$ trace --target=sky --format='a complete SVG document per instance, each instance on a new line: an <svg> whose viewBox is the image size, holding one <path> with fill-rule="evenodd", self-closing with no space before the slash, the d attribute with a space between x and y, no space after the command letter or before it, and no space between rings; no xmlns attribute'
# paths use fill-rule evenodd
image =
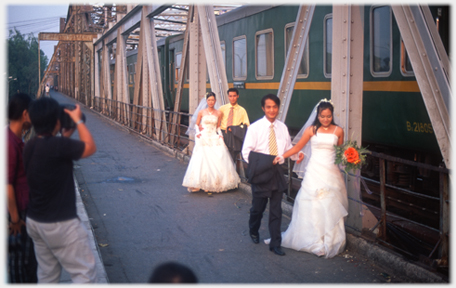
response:
<svg viewBox="0 0 456 288"><path fill-rule="evenodd" d="M3 8L7 16L1 19L6 19L4 26L4 32L7 39L9 34L9 30L15 27L23 34L33 33L38 39L38 33L43 32L59 32L59 18L66 18L68 10L68 2L64 1L60 1L58 5L51 2L41 5L32 5L26 2L20 1L8 1L6 6L5 4ZM50 60L52 57L54 51L54 47L59 42L55 41L40 41L40 48Z"/></svg>

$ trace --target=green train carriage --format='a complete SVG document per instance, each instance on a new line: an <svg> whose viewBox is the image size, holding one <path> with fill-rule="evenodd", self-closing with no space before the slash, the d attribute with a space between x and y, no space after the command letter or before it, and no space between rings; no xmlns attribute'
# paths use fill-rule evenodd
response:
<svg viewBox="0 0 456 288"><path fill-rule="evenodd" d="M364 63L363 124L362 137L364 146L369 146L371 150L384 152L391 155L438 165L442 159L424 103L400 37L399 31L390 7L385 5L377 6L364 6ZM262 96L269 93L277 93L289 43L299 6L281 5L283 6L243 6L216 17L229 87L237 87L240 92L239 102L247 111L252 122L262 117L263 113L259 104ZM286 123L292 134L296 133L302 126L314 105L322 98L330 98L331 92L332 5L317 5L314 13L306 47L287 115ZM160 63L166 107L172 111L177 85L177 74L180 69L183 43L183 35L169 37L159 42ZM431 10L435 18L439 17L439 29L447 49L449 49L448 6L432 6ZM186 74L180 110L188 113L188 76Z"/></svg>

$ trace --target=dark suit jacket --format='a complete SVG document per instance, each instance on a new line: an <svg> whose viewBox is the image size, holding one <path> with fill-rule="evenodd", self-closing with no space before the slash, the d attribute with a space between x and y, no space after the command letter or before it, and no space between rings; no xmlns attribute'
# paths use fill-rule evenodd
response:
<svg viewBox="0 0 456 288"><path fill-rule="evenodd" d="M239 153L242 149L243 142L247 131L247 125L242 125L242 124L238 126L229 126L223 136L224 136L225 143L229 150L234 152L238 152ZM231 128L232 131L229 131L228 128Z"/></svg>
<svg viewBox="0 0 456 288"><path fill-rule="evenodd" d="M249 155L248 176L248 181L251 185L252 189L252 193L254 197L271 197L273 191L281 193L287 189L287 185L281 166L277 164L273 166L273 161L276 156L251 151Z"/></svg>

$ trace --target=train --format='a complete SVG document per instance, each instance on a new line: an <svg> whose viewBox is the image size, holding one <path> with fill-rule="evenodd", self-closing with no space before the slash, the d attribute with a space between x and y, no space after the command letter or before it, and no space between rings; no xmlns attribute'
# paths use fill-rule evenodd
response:
<svg viewBox="0 0 456 288"><path fill-rule="evenodd" d="M362 145L372 151L380 152L393 156L437 166L442 165L442 156L422 97L390 5L364 5L363 9L364 23L364 74L362 134ZM235 87L240 91L239 104L247 110L251 123L264 115L260 105L260 97L270 93L277 94L289 44L291 39L298 10L297 5L245 5L216 17L221 46L229 87ZM313 107L322 98L331 99L331 73L332 5L316 5L306 45L285 123L289 128L291 135L296 135L310 114ZM179 70L182 65L183 34L161 39L157 42L165 107L173 111ZM445 49L449 54L450 42L449 35L450 23L449 6L435 5L429 7L435 20ZM137 50L127 52L127 59L130 101L133 97ZM410 186L416 177L404 177L398 174L389 176L388 182L400 186ZM438 189L438 182L432 181L431 173L423 171L420 176L424 189ZM188 75L186 75L180 111L188 112ZM369 163L362 173L375 177L378 170L375 163ZM207 87L211 87L207 78Z"/></svg>

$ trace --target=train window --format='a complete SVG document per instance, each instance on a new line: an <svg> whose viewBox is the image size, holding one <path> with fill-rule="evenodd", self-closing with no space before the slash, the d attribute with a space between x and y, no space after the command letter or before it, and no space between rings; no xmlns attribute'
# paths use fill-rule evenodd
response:
<svg viewBox="0 0 456 288"><path fill-rule="evenodd" d="M220 43L222 55L222 59L225 71L226 71L226 46L225 41L221 41ZM210 80L209 77L209 73L206 73L206 82L210 83L209 82ZM207 72L210 70L206 69Z"/></svg>
<svg viewBox="0 0 456 288"><path fill-rule="evenodd" d="M243 36L237 37L233 39L233 80L246 80L247 76L247 46L246 37L245 35Z"/></svg>
<svg viewBox="0 0 456 288"><path fill-rule="evenodd" d="M181 68L182 52L179 52L175 54L175 82L177 83L179 78L180 68Z"/></svg>
<svg viewBox="0 0 456 288"><path fill-rule="evenodd" d="M392 70L392 24L391 10L390 6L373 6L371 9L371 22L370 53L371 72L373 76L385 77L390 75Z"/></svg>
<svg viewBox="0 0 456 288"><path fill-rule="evenodd" d="M329 14L325 16L324 21L324 55L323 60L324 70L324 74L326 78L331 78L332 70L332 43L333 21L332 14Z"/></svg>
<svg viewBox="0 0 456 288"><path fill-rule="evenodd" d="M129 84L132 84L132 67L131 69L132 65L130 64L127 65L127 69Z"/></svg>
<svg viewBox="0 0 456 288"><path fill-rule="evenodd" d="M305 49L300 63L298 71L297 78L307 78L309 69L308 65L309 61L309 42L307 37L307 39ZM288 53L289 48L292 38L294 27L294 23L290 23L285 26L285 61Z"/></svg>
<svg viewBox="0 0 456 288"><path fill-rule="evenodd" d="M111 84L115 83L114 82L114 81L115 73L114 75L115 69L115 65L110 65L110 76Z"/></svg>
<svg viewBox="0 0 456 288"><path fill-rule="evenodd" d="M407 76L414 76L414 74L410 59L406 50L405 45L402 39L401 40L401 71L402 75Z"/></svg>
<svg viewBox="0 0 456 288"><path fill-rule="evenodd" d="M135 65L136 64L133 63L129 64L129 84L133 84L134 82L135 69Z"/></svg>
<svg viewBox="0 0 456 288"><path fill-rule="evenodd" d="M226 67L226 46L225 41L221 41L220 43L222 55L223 62L225 67Z"/></svg>
<svg viewBox="0 0 456 288"><path fill-rule="evenodd" d="M175 83L178 83L179 77L180 69L183 68L181 64L182 60L182 52L177 52L175 55ZM184 82L188 82L189 76L189 69L187 69L186 72L186 74L184 76ZM188 68L188 56L187 58L187 66Z"/></svg>
<svg viewBox="0 0 456 288"><path fill-rule="evenodd" d="M96 96L99 96L100 90L99 91L101 85L102 77L102 50L98 50L100 51L97 51L98 61L97 65L98 67L98 74L95 79L99 78L98 79L98 87L96 91Z"/></svg>
<svg viewBox="0 0 456 288"><path fill-rule="evenodd" d="M272 79L274 75L274 53L273 36L273 32L271 28L267 30L256 32L255 40L256 66L256 79Z"/></svg>

